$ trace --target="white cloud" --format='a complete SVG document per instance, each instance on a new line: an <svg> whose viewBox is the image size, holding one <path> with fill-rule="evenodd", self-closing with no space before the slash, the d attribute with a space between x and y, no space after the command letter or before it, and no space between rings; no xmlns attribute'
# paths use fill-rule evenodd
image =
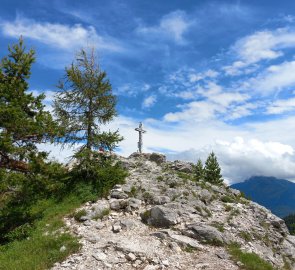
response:
<svg viewBox="0 0 295 270"><path fill-rule="evenodd" d="M211 102L201 101L196 101L183 105L179 106L182 110L178 112L173 112L168 113L164 116L164 120L168 122L178 122L182 121L193 122L201 122L209 120L215 118L215 112L218 111L223 111L224 113L224 108L215 104L209 103Z"/></svg>
<svg viewBox="0 0 295 270"><path fill-rule="evenodd" d="M267 114L281 114L286 112L293 111L295 110L295 99L293 96L293 98L282 100L277 100L270 105L267 109Z"/></svg>
<svg viewBox="0 0 295 270"><path fill-rule="evenodd" d="M164 116L164 120L170 122L186 121L191 122L198 122L207 121L211 119L216 119L219 115L223 115L227 119L234 119L240 116L244 116L251 113L250 110L255 108L252 106L247 106L243 103L250 97L248 95L237 92L233 92L231 91L225 92L223 88L219 85L214 82L208 82L204 88L200 87L195 91L186 91L178 93L179 96L184 95L181 97L196 97L203 98L203 100L195 101L181 105L179 105L180 111L176 112L169 112ZM238 108L242 106L244 106L244 110L237 111L237 107Z"/></svg>
<svg viewBox="0 0 295 270"><path fill-rule="evenodd" d="M217 71L210 69L202 73L193 73L189 74L189 78L190 82L196 82L202 80L206 78L214 78L218 76L220 74Z"/></svg>
<svg viewBox="0 0 295 270"><path fill-rule="evenodd" d="M213 150L217 156L221 167L223 176L231 183L242 181L254 175L261 175L272 176L290 179L295 179L295 163L294 150L292 146L277 142L267 141L262 141L255 139L245 140L241 137L237 137L232 141L217 141L213 144L197 150L191 149L177 154L167 155L171 159L179 159L196 162L199 157L204 161L205 161L209 153Z"/></svg>
<svg viewBox="0 0 295 270"><path fill-rule="evenodd" d="M158 98L154 95L151 95L146 98L144 100L142 104L142 107L146 109L151 107L156 103L157 99Z"/></svg>
<svg viewBox="0 0 295 270"><path fill-rule="evenodd" d="M110 51L121 51L122 49L120 45L115 41L109 37L105 37L98 35L94 27L92 26L85 27L79 24L71 25L67 25L55 23L43 22L37 22L29 19L23 18L18 18L13 22L5 22L1 25L4 35L17 38L22 35L26 38L29 38L51 46L67 50L79 48L87 46L94 46L95 48Z"/></svg>
<svg viewBox="0 0 295 270"><path fill-rule="evenodd" d="M295 61L288 62L284 62L280 64L270 66L263 71L255 77L252 78L242 84L242 88L253 90L263 95L267 95L276 92L281 91L282 89L295 86L295 79L293 70L295 69Z"/></svg>
<svg viewBox="0 0 295 270"><path fill-rule="evenodd" d="M295 67L295 61L290 61L292 62L285 62L279 65L274 65L269 67L266 71L266 75L265 77L260 79L260 81L257 86L257 87L263 91L267 91L280 90L285 87L287 87L295 85L295 80L294 76L293 71Z"/></svg>
<svg viewBox="0 0 295 270"><path fill-rule="evenodd" d="M237 60L232 64L223 68L228 75L239 75L245 72L243 69L251 65L253 66L245 71L249 73L256 70L257 66L255 64L263 60L270 60L278 58L284 54L283 50L287 48L295 48L295 30L287 28L282 28L272 31L268 31L268 30L256 32L255 33L242 38L238 40L232 48L231 51L238 60Z"/></svg>
<svg viewBox="0 0 295 270"><path fill-rule="evenodd" d="M159 38L167 38L171 39L177 43L178 44L182 44L186 43L184 38L183 36L188 29L192 23L186 17L186 13L178 10L170 13L162 17L161 21L160 21L159 25L150 27L142 26L141 26L136 29L137 33L143 34L149 36L149 37L154 36L158 37Z"/></svg>
<svg viewBox="0 0 295 270"><path fill-rule="evenodd" d="M45 94L45 97L42 103L45 105L45 109L48 111L52 112L53 111L53 107L52 107L55 96L57 92L50 90L41 91L37 90L32 90L30 91L35 97L41 94Z"/></svg>

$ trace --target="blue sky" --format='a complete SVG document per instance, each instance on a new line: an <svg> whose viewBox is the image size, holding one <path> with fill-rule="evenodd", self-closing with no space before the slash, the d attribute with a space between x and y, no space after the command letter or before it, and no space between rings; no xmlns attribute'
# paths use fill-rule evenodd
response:
<svg viewBox="0 0 295 270"><path fill-rule="evenodd" d="M19 36L23 36L28 47L36 49L37 62L33 66L30 88L34 93L45 92L47 96L46 101L48 108L56 90L55 86L64 73L64 67L71 63L79 49L95 46L101 66L107 73L118 99L118 116L108 128L119 128L125 139L118 150L124 156L136 151L137 135L133 129L142 120L148 132L144 137L144 147L147 152L158 151L166 153L170 158L196 160L199 156L204 160L212 149L216 152L222 166L225 178L232 182L238 181L255 174L271 175L295 180L294 136L295 132L295 1L192 1L187 0L177 1L166 0L158 1L95 1L59 0L51 1L21 0L2 0L0 12L0 56L7 54L7 45L16 42ZM71 151L61 152L52 146L45 146L58 158L65 158Z"/></svg>

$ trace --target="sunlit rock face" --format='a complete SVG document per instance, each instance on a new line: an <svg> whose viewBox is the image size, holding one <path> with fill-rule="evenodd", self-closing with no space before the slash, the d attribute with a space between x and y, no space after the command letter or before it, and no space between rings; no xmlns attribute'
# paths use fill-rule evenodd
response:
<svg viewBox="0 0 295 270"><path fill-rule="evenodd" d="M186 269L218 269L222 270L239 269L243 264L231 255L228 248L230 244L234 242L240 245L240 249L244 252L254 253L274 267L281 269L288 264L293 270L295 258L295 236L290 235L284 222L265 208L242 197L240 192L224 185L216 186L200 181L194 182L194 164L177 161L173 162L167 162L165 156L158 154L142 154L134 153L129 158L115 157L130 172L125 184L115 186L107 198L101 199L94 203L88 202L78 210L84 209L86 213L79 222L69 217L65 219L67 226L72 233L79 236L82 247L80 252L72 255L64 262L56 263L53 269Z"/></svg>

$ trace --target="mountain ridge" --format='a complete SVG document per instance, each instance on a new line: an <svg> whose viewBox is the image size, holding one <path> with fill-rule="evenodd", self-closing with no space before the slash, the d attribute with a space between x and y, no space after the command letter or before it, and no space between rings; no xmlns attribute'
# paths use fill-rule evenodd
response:
<svg viewBox="0 0 295 270"><path fill-rule="evenodd" d="M285 179L280 179L275 177L269 176L253 176L243 182L237 183L230 186L245 193L245 195L250 197L254 201L264 206L272 211L273 213L282 218L286 216L295 212L295 183L292 182Z"/></svg>

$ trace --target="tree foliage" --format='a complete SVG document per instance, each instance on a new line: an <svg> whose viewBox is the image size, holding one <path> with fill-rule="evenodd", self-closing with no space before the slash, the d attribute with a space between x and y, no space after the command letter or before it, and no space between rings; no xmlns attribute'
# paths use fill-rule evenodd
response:
<svg viewBox="0 0 295 270"><path fill-rule="evenodd" d="M204 179L204 169L201 159L198 159L195 169L195 177L196 181L200 181L200 180Z"/></svg>
<svg viewBox="0 0 295 270"><path fill-rule="evenodd" d="M217 158L214 152L211 152L207 159L205 163L204 174L204 180L213 184L218 184L216 185L223 183L223 181L221 173L221 169L217 160Z"/></svg>
<svg viewBox="0 0 295 270"><path fill-rule="evenodd" d="M32 50L26 51L22 37L18 43L8 48L9 54L1 60L0 65L0 167L13 170L24 171L28 171L28 162L37 155L37 150L36 143L40 143L48 141L52 138L56 130L56 127L49 112L44 111L44 106L41 101L46 97L42 95L34 97L32 93L28 93L29 86L28 83L31 73L31 67L35 59L35 52Z"/></svg>
<svg viewBox="0 0 295 270"><path fill-rule="evenodd" d="M86 148L85 154L89 153L93 150L102 148L106 150L113 150L122 139L118 132L106 132L101 130L101 126L106 124L112 120L116 114L116 98L112 93L112 88L107 76L106 72L102 71L97 63L93 50L87 54L85 50L81 50L77 57L75 62L65 70L66 72L64 80L60 81L58 86L60 90L54 104L54 111L57 117L59 124L64 128L61 141L64 144L74 144L79 143L83 145L79 150L83 152Z"/></svg>
<svg viewBox="0 0 295 270"><path fill-rule="evenodd" d="M295 235L295 214L291 214L287 216L284 219L285 222L289 230L290 234Z"/></svg>

